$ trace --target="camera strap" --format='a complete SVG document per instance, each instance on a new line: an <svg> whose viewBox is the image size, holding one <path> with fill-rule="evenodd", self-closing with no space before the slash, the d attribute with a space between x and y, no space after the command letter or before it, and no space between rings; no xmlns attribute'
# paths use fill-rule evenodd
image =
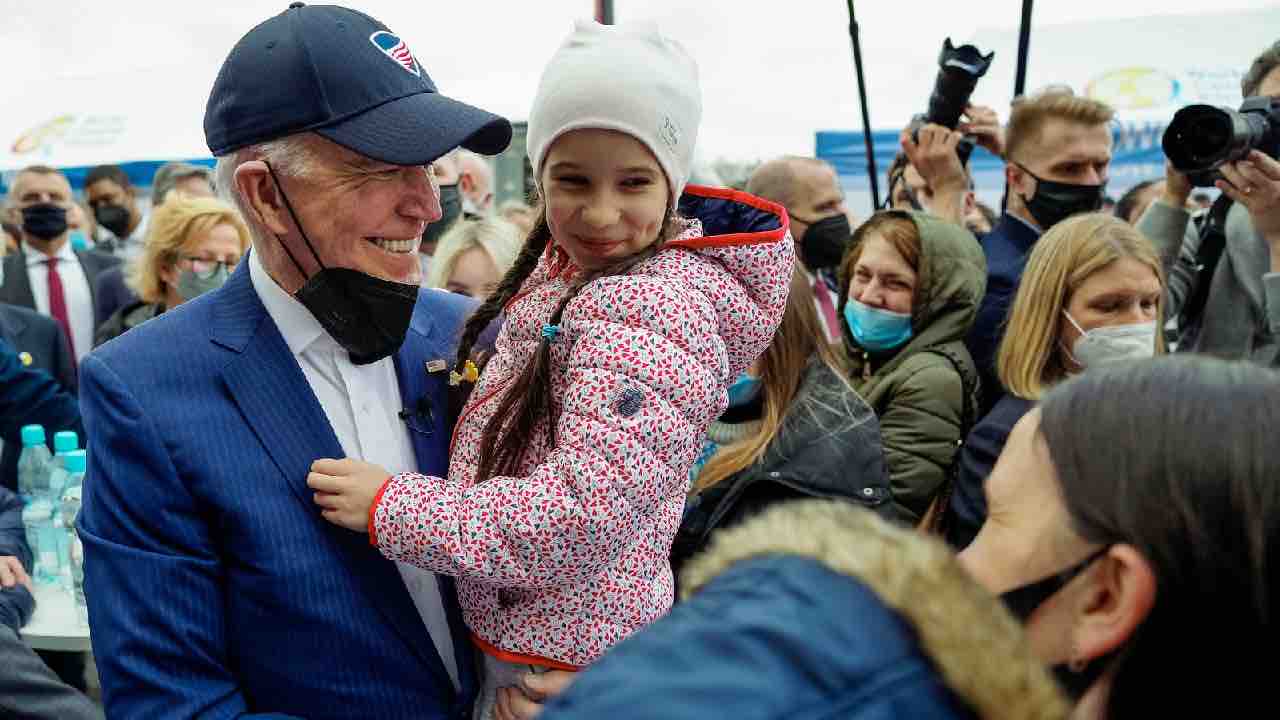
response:
<svg viewBox="0 0 1280 720"><path fill-rule="evenodd" d="M1213 203L1199 229L1199 241L1193 269L1195 280L1193 292L1184 303L1178 318L1179 336L1186 337L1187 331L1199 323L1201 315L1207 303L1213 276L1225 250L1227 214L1234 202L1227 194L1221 194Z"/></svg>

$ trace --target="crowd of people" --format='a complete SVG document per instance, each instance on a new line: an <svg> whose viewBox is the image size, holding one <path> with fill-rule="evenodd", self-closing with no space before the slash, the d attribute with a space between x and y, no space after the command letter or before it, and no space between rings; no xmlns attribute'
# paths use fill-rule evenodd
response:
<svg viewBox="0 0 1280 720"><path fill-rule="evenodd" d="M0 710L21 717L499 718L1064 717L1218 714L1258 701L1266 666L1249 658L1273 640L1270 549L1280 546L1280 459L1269 426L1280 410L1280 161L1257 149L1220 167L1215 202L1175 168L1131 188L1106 210L1113 109L1056 85L1014 100L1007 115L971 104L956 128L915 124L903 131L884 209L853 219L833 168L814 157L767 159L734 189L690 182L703 107L698 69L689 51L652 27L579 22L545 66L528 117L527 150L536 190L527 202L496 203L491 156L511 142L509 121L438 92L425 68L384 25L354 10L297 3L249 31L230 53L212 88L204 128L215 166L167 163L151 179L149 200L120 166L94 167L78 193L60 169L35 164L16 173L5 200L0 284ZM89 465L77 524L94 655L29 650L21 634L33 611L32 562L16 490L20 427L33 423L85 437ZM1004 159L1007 197L1000 213L978 202L960 144L972 142ZM1243 77L1242 95L1280 97L1280 42L1262 51ZM1225 247L1212 253L1201 229L1224 212ZM306 48L321 45L342 63L312 62Z"/></svg>

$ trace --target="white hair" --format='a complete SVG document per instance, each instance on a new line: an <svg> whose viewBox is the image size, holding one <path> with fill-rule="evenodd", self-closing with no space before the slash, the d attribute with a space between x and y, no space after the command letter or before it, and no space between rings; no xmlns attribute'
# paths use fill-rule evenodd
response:
<svg viewBox="0 0 1280 720"><path fill-rule="evenodd" d="M504 276L514 262L523 244L519 229L514 225L497 217L475 220L459 219L442 237L433 256L423 286L430 288L444 288L451 276L458 257L465 251L478 247L485 251L496 267L499 277Z"/></svg>
<svg viewBox="0 0 1280 720"><path fill-rule="evenodd" d="M461 148L457 148L452 154L460 174L482 174L492 190L494 184L494 170L492 164L487 158L472 151Z"/></svg>
<svg viewBox="0 0 1280 720"><path fill-rule="evenodd" d="M298 133L270 141L248 146L217 158L214 175L215 189L220 198L236 207L248 225L255 242L262 237L260 226L250 208L236 186L235 173L240 165L255 160L267 161L277 176L304 178L313 176L321 162L316 146L315 136L309 133Z"/></svg>

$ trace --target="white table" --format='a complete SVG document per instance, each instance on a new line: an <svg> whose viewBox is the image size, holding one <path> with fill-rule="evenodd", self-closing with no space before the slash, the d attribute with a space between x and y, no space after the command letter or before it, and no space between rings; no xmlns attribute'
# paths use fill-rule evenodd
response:
<svg viewBox="0 0 1280 720"><path fill-rule="evenodd" d="M89 626L83 622L76 608L73 593L64 589L58 584L42 584L36 583L34 595L37 604L32 619L21 629L21 634L28 645L34 649L62 651L91 651Z"/></svg>

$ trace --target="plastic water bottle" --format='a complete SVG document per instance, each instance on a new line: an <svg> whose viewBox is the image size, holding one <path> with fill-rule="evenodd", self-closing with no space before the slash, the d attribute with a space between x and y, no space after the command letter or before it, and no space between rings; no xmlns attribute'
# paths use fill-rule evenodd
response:
<svg viewBox="0 0 1280 720"><path fill-rule="evenodd" d="M56 500L61 497L62 492L67 485L69 474L66 468L65 457L68 453L78 450L78 437L74 431L60 431L54 434L54 443L55 453L50 465L49 482L49 495Z"/></svg>
<svg viewBox="0 0 1280 720"><path fill-rule="evenodd" d="M47 495L36 495L23 509L22 517L28 541L35 559L34 577L37 583L48 583L56 579L58 572L58 537L53 523L54 503Z"/></svg>
<svg viewBox="0 0 1280 720"><path fill-rule="evenodd" d="M62 494L59 512L60 519L65 529L61 534L65 544L66 553L60 558L63 562L65 582L68 588L74 591L77 609L82 615L87 615L84 602L83 581L83 553L76 529L76 519L80 510L86 461L86 453L82 450L76 450L67 453L64 460L68 474L68 483Z"/></svg>
<svg viewBox="0 0 1280 720"><path fill-rule="evenodd" d="M46 445L45 429L40 425L28 425L21 428L21 437L23 445L18 464L18 478L19 492L25 504L31 502L36 496L48 494L49 473L52 457Z"/></svg>

